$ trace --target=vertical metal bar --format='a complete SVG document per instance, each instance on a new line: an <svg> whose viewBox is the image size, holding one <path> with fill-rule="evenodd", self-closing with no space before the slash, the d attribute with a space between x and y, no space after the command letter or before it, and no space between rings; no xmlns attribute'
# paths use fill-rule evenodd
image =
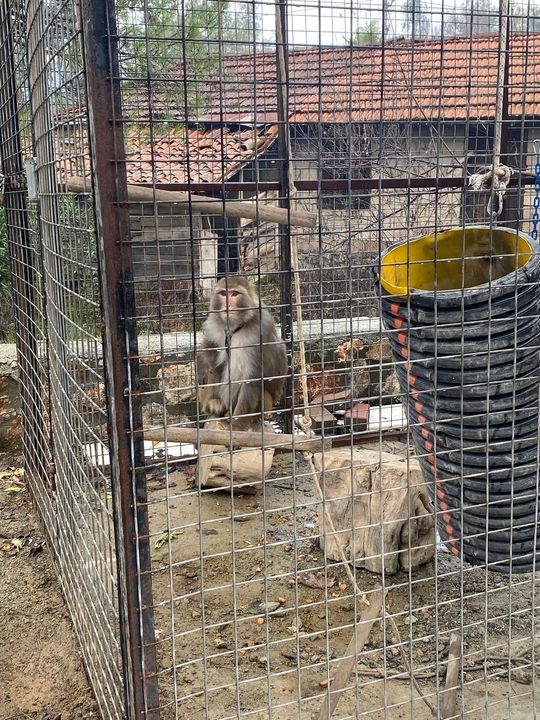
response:
<svg viewBox="0 0 540 720"><path fill-rule="evenodd" d="M278 126L279 184L279 206L290 210L290 174L294 170L290 167L288 115L288 62L286 49L287 45L287 0L276 0L276 25L280 23L283 48L281 46L276 32L276 75ZM291 246L290 225L279 227L280 247L280 270L279 274L280 290L280 297L281 333L289 348L289 370L292 366L292 301ZM287 410L292 407L293 381L291 372L288 372L285 389L284 406ZM292 432L293 421L292 413L288 412L283 415L285 432ZM280 61L280 52L283 52L285 60L285 77L283 77L282 65Z"/></svg>
<svg viewBox="0 0 540 720"><path fill-rule="evenodd" d="M21 414L24 433L24 444L25 466L33 475L39 471L41 449L37 447L35 440L39 435L37 410L40 406L37 381L39 374L34 291L34 274L26 202L26 184L20 136L17 95L16 72L14 57L12 14L13 10L9 0L2 0L0 8L0 50L2 54L0 65L0 152L5 183L4 197L13 293L14 312L17 330L17 352L21 378L30 380L20 383L22 410Z"/></svg>
<svg viewBox="0 0 540 720"><path fill-rule="evenodd" d="M136 324L133 320L135 303L131 251L128 243L129 223L120 94L114 83L119 74L113 2L98 0L81 0L81 24L88 104L89 130L102 301L105 381L107 389L112 481L116 520L115 527L118 555L119 599L127 709L129 720L158 719L159 709L152 602L151 561L148 533L147 494L144 457Z"/></svg>
<svg viewBox="0 0 540 720"><path fill-rule="evenodd" d="M511 120L509 110L510 55L511 41L511 33L507 32L505 38L505 45L501 50L507 57L504 69L501 123L501 127L500 131L501 135L501 151L500 162L508 166L509 160L509 145L511 138ZM522 214L523 193L519 182L510 188L505 194L502 213L499 217L499 221L502 225L519 229L519 225ZM519 168L520 173L523 168Z"/></svg>

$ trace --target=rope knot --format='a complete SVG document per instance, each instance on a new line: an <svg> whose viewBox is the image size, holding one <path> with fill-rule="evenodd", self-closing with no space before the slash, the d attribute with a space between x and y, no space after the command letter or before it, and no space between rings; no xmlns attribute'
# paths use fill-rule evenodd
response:
<svg viewBox="0 0 540 720"><path fill-rule="evenodd" d="M491 206L491 196L487 207L487 214L497 217L501 214L503 207L503 199L509 182L514 170L508 166L501 164L480 167L477 172L468 177L468 186L474 190L488 190L492 189L496 195L498 200L498 206L497 210L493 212Z"/></svg>
<svg viewBox="0 0 540 720"><path fill-rule="evenodd" d="M299 424L301 429L308 434L311 429L312 425L312 421L308 410L304 415L299 418Z"/></svg>

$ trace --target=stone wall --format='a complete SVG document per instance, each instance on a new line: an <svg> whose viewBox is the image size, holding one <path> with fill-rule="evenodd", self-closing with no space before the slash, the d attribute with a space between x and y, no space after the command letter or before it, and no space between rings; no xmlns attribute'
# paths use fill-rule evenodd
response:
<svg viewBox="0 0 540 720"><path fill-rule="evenodd" d="M0 452L8 452L20 447L21 435L20 398L19 378L16 348L15 344L0 344Z"/></svg>

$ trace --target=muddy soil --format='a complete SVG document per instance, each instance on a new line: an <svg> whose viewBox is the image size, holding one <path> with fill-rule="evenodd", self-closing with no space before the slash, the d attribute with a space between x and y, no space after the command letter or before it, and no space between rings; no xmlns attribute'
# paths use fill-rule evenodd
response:
<svg viewBox="0 0 540 720"><path fill-rule="evenodd" d="M247 495L194 490L191 472L178 471L150 480L150 522L161 707L163 720L179 717L219 720L241 716L263 720L308 720L317 708L350 640L354 621L359 618L364 605L354 600L348 579L342 569L326 562L314 536L318 498L303 457L277 454L263 494ZM523 720L532 718L538 680L532 676L531 639L538 636L538 623L532 610L538 589L532 575L507 576L462 564L455 557L439 550L433 561L409 575L402 573L386 578L386 611L395 617L406 657L417 675L420 690L434 705L444 685L450 633L462 632L464 660L456 717ZM389 622L375 624L358 665L358 683L351 678L334 717L428 720L433 716L404 672L404 660ZM381 577L359 570L359 584L367 593L381 583ZM384 450L407 452L394 444Z"/></svg>
<svg viewBox="0 0 540 720"><path fill-rule="evenodd" d="M45 545L20 473L16 468L20 465L19 458L0 454L0 604L1 610L0 633L0 720L97 720L99 713L83 668L77 644L56 578L49 551Z"/></svg>

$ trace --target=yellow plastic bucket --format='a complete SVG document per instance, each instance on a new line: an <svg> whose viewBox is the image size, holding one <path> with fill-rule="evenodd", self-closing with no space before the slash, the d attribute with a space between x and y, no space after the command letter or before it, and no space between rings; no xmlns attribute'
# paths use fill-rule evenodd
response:
<svg viewBox="0 0 540 720"><path fill-rule="evenodd" d="M507 228L491 228L487 225L455 228L400 243L390 248L381 256L378 278L386 292L393 295L408 295L411 290L434 292L459 290L488 284L524 266L533 255L533 247L526 235Z"/></svg>

